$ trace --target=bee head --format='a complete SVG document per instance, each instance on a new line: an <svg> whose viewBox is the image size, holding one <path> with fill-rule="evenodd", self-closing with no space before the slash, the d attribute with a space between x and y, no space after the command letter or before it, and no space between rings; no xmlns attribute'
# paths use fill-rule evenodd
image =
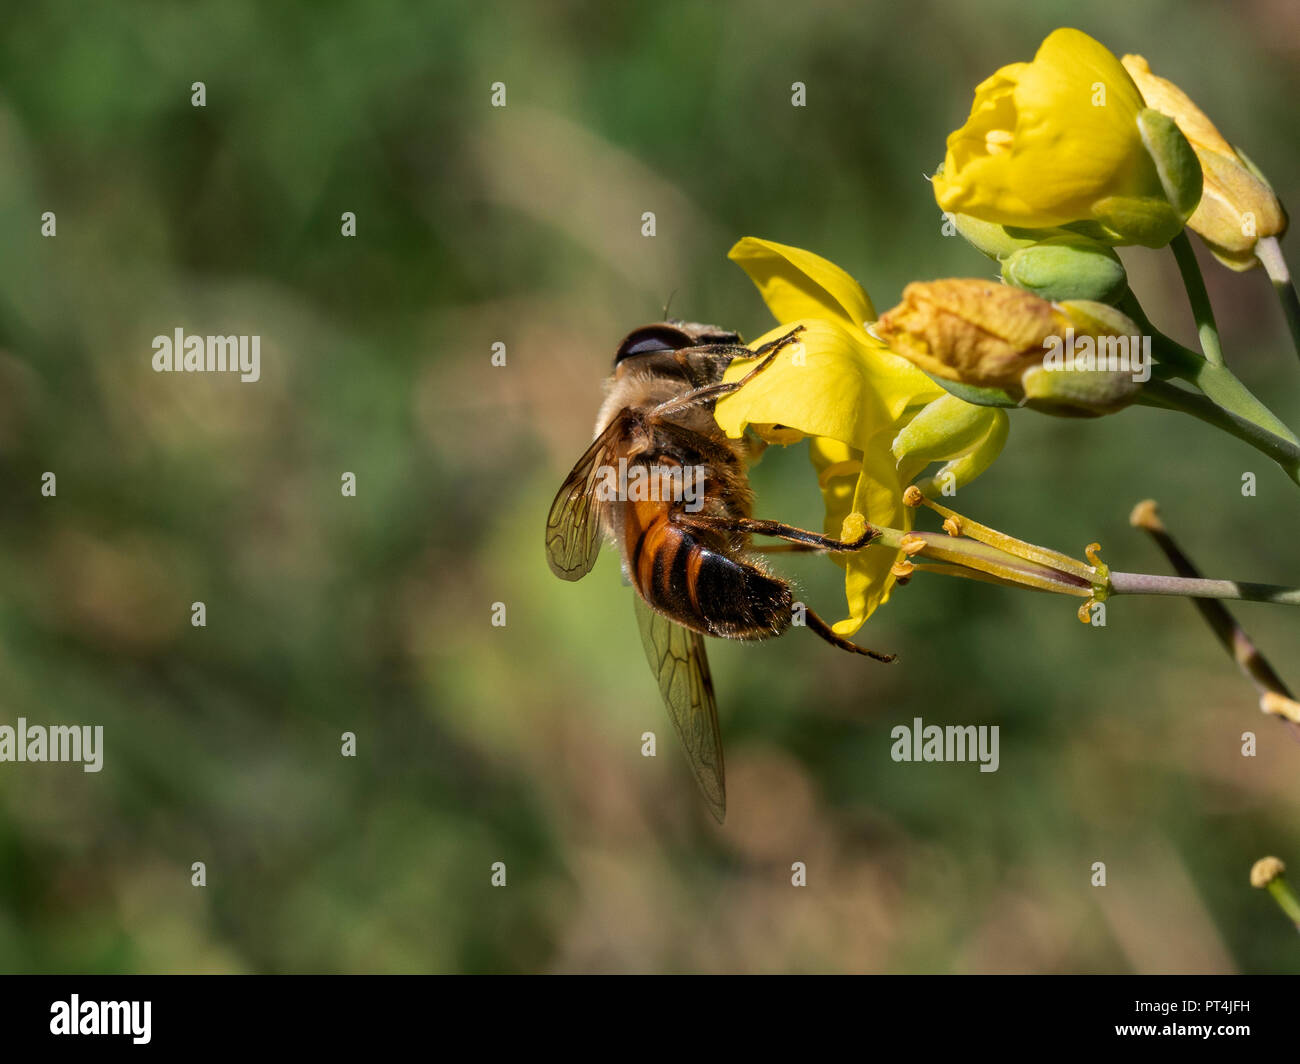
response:
<svg viewBox="0 0 1300 1064"><path fill-rule="evenodd" d="M614 361L616 367L625 359L666 351L674 351L708 344L738 344L740 340L737 334L712 325L674 320L669 320L644 326L634 330L623 340L618 349Z"/></svg>

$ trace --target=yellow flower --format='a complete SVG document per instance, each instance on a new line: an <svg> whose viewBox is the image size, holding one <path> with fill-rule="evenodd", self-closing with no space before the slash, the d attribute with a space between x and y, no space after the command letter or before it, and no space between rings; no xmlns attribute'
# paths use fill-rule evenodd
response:
<svg viewBox="0 0 1300 1064"><path fill-rule="evenodd" d="M1199 197L1199 170L1175 126L1146 108L1141 93L1117 58L1097 41L1075 29L1057 29L1044 40L1032 62L1006 65L978 86L968 122L949 136L944 164L932 185L942 210L1003 226L1044 229L1070 225L1107 242L1163 246L1179 232Z"/></svg>
<svg viewBox="0 0 1300 1064"><path fill-rule="evenodd" d="M963 484L984 469L1000 450L1006 434L1005 412L958 401L867 331L876 314L863 288L841 268L808 251L747 237L733 247L729 256L746 270L781 325L753 342L756 347L802 324L799 342L783 349L772 364L743 388L717 402L715 418L729 437L740 438L749 427L771 443L789 444L806 437L825 503L825 534L842 538L861 533L861 520L898 529L910 529L914 510L903 503L903 490L934 461L948 462L931 480L939 486ZM833 558L845 568L849 616L834 626L840 635L852 635L888 596L895 581L891 569L900 556L898 550L874 544L855 554ZM748 361L730 366L725 379L737 380L754 364Z"/></svg>
<svg viewBox="0 0 1300 1064"><path fill-rule="evenodd" d="M1107 304L1081 300L1054 303L1015 287L977 279L952 279L908 284L899 305L883 314L874 331L893 349L932 376L973 388L1001 392L1008 401L1071 416L1090 416L1114 412L1132 403L1151 370L1137 324Z"/></svg>
<svg viewBox="0 0 1300 1064"><path fill-rule="evenodd" d="M1121 62L1137 85L1147 105L1173 119L1192 146L1204 174L1203 197L1186 225L1201 236L1219 260L1234 270L1243 271L1258 265L1254 250L1258 239L1283 234L1288 220L1269 184L1223 137L1210 120L1177 85L1152 73L1146 60L1140 55L1126 55Z"/></svg>

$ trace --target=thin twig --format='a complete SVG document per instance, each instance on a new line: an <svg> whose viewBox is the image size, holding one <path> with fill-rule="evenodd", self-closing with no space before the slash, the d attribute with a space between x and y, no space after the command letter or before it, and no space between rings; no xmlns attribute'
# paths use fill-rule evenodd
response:
<svg viewBox="0 0 1300 1064"><path fill-rule="evenodd" d="M1300 704L1296 703L1291 691L1224 605L1217 599L1196 598L1193 603L1225 649L1259 692L1261 709L1285 722L1295 738L1300 739L1300 725L1292 718L1293 714L1300 715ZM1130 515L1130 524L1149 533L1181 577L1198 580L1201 574L1195 565L1172 539L1159 515L1155 500L1145 500L1136 506Z"/></svg>

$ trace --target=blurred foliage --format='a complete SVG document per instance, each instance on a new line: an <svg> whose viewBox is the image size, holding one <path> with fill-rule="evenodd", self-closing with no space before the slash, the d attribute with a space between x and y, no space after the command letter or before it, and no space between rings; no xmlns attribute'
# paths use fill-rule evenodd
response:
<svg viewBox="0 0 1300 1064"><path fill-rule="evenodd" d="M1191 94L1294 203L1300 152L1294 133L1300 22L1291 3L997 3L483 4L224 2L9 5L0 55L0 721L103 724L106 767L0 764L0 969L8 971L1300 971L1294 937L1246 875L1264 852L1300 862L1295 743L1269 719L1190 607L1175 600L1117 600L1104 630L1080 626L1068 601L918 575L860 635L904 660L891 669L838 654L801 632L762 647L710 644L729 761L730 820L710 822L662 715L611 551L583 584L559 584L543 563L542 520L553 491L585 445L615 343L663 309L760 334L770 321L726 249L748 233L813 249L856 273L884 309L911 278L992 274L992 264L944 236L926 181L979 80L1067 23L1147 59ZM1294 583L1300 497L1252 451L1188 419L1137 408L1093 424L1015 415L1007 453L959 502L959 509L1024 538L1076 551L1095 537L1114 567L1161 570L1161 557L1125 522L1132 503L1150 495L1207 574ZM1280 315L1262 275L1231 276L1204 259L1234 368L1294 424L1300 394ZM151 372L151 337L175 329L262 336L261 382ZM1001 769L893 763L889 729L914 719L1001 726ZM762 516L818 524L820 503L803 454L770 451L754 474ZM1152 318L1187 341L1195 337L1170 255L1142 252L1125 258ZM1297 618L1246 606L1239 615L1292 682ZM822 613L840 616L839 571L816 557L781 563ZM659 757L639 756L645 730L659 733ZM39 237L44 210L57 212L58 237ZM1240 756L1245 730L1259 733L1259 757ZM489 107L492 82L507 83L508 107ZM496 860L508 864L508 888L488 886ZM1259 474L1258 497L1240 496L1244 470ZM341 472L357 473L358 497L340 496ZM807 862L809 886L789 885L794 860ZM341 212L357 213L357 238L340 236ZM188 624L194 600L207 603L207 628ZM45 470L58 473L57 498L38 493ZM339 756L346 730L357 732L359 757ZM791 82L807 83L807 107L790 106ZM1107 862L1109 886L1088 885L1096 860ZM657 212L657 237L639 235L644 210ZM490 626L494 601L507 603L508 627ZM207 862L207 888L189 885L196 860ZM495 341L508 345L507 368L489 365ZM202 80L208 106L191 107L190 84Z"/></svg>

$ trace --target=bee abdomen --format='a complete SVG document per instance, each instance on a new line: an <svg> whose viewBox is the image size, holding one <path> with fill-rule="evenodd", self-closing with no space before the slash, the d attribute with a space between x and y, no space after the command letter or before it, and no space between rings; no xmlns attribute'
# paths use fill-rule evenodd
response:
<svg viewBox="0 0 1300 1064"><path fill-rule="evenodd" d="M700 559L694 585L694 598L711 634L730 638L756 640L781 635L791 623L792 596L787 584L770 576L751 564L734 560L696 543L695 549Z"/></svg>
<svg viewBox="0 0 1300 1064"><path fill-rule="evenodd" d="M689 530L670 522L664 514L649 525L636 541L630 560L634 583L648 603L680 624L709 635L744 640L759 640L781 635L791 623L792 596L788 585L748 563L733 559L702 544Z"/></svg>

